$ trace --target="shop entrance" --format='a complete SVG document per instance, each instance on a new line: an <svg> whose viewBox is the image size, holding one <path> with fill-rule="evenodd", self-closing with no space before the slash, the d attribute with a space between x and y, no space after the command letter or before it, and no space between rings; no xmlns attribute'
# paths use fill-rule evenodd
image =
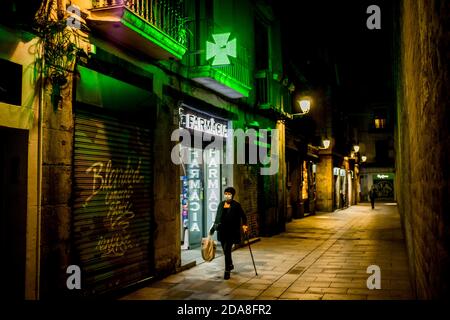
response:
<svg viewBox="0 0 450 320"><path fill-rule="evenodd" d="M229 121L211 114L182 105L180 109L180 127L189 132L191 139L183 139L182 144L181 174L180 213L181 262L182 266L195 262L199 263L203 261L200 250L202 238L207 236L214 222L218 206L221 201L224 188L232 185L232 180L233 165L225 163L227 143L227 129L230 123ZM217 241L217 232L213 237ZM216 249L220 250L220 246Z"/></svg>
<svg viewBox="0 0 450 320"><path fill-rule="evenodd" d="M111 293L153 278L155 265L154 256L154 191L153 187L154 151L154 134L151 109L155 102L151 92L141 88L142 83L121 69L116 72L134 82L126 82L78 64L77 69L79 73L74 104L74 129L72 195L72 253L73 259L83 272L81 295L98 296ZM107 68L98 64L97 68Z"/></svg>
<svg viewBox="0 0 450 320"><path fill-rule="evenodd" d="M182 240L184 249L199 247L201 243L201 238L206 236L214 221L218 205L221 200L221 182L220 150L205 150L193 148L188 148L193 162L185 165L185 174L181 179L183 183L182 198L182 223L183 229ZM204 161L201 160L202 155L206 155Z"/></svg>
<svg viewBox="0 0 450 320"><path fill-rule="evenodd" d="M1 232L2 255L1 274L4 275L3 280L3 288L7 294L8 298L16 300L21 300L25 298L25 264L26 230L27 194L28 131L0 128L0 135L0 226Z"/></svg>
<svg viewBox="0 0 450 320"><path fill-rule="evenodd" d="M222 199L222 190L224 186L222 184L223 179L220 161L222 154L220 150L209 149L189 148L189 154L191 158L191 163L183 164L183 176L181 176L182 185L181 202L181 225L182 261L195 260L200 256L200 249L202 238L207 236L212 225L213 225L218 205Z"/></svg>

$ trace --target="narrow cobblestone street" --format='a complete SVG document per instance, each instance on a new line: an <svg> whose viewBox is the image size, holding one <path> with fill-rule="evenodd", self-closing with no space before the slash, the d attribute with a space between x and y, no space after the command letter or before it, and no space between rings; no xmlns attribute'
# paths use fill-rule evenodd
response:
<svg viewBox="0 0 450 320"><path fill-rule="evenodd" d="M255 275L248 247L243 247L233 252L234 269L229 280L223 280L223 256L218 257L209 263L202 263L192 268L153 283L122 298L122 299L149 300L181 299L192 300L252 300L256 299L271 300L278 299L311 300L337 300L414 299L410 284L406 251L400 223L400 218L395 204L379 204L372 210L369 205L362 204L332 213L322 213L293 221L287 224L286 232L269 238L263 237L251 246L259 275ZM378 265L381 270L381 289L368 290L366 283L369 275L366 268L371 265Z"/></svg>

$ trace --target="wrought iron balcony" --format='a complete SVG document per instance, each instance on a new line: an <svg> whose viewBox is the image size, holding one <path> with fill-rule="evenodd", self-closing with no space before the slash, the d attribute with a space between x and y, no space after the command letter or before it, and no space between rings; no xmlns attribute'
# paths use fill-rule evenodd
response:
<svg viewBox="0 0 450 320"><path fill-rule="evenodd" d="M267 70L263 70L256 72L255 76L256 84L256 102L258 106L261 110L268 110L273 111L277 113L284 114L291 112L291 99L287 85L283 85L283 83L279 81L278 76Z"/></svg>
<svg viewBox="0 0 450 320"><path fill-rule="evenodd" d="M91 16L87 19L91 27L101 32L101 33L124 46L133 48L143 52L157 59L164 60L172 58L181 59L186 51L187 39L186 19L184 15L184 0L92 0Z"/></svg>

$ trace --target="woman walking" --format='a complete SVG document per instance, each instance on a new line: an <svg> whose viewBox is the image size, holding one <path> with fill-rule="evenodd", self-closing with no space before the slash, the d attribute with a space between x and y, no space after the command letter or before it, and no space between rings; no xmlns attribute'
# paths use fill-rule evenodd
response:
<svg viewBox="0 0 450 320"><path fill-rule="evenodd" d="M233 244L239 244L241 241L241 219L243 223L242 227L245 233L248 229L247 222L247 218L239 202L238 202L233 199L236 193L235 188L229 187L224 190L224 198L226 199L219 204L214 224L210 230L210 234L213 235L215 231L218 231L218 239L221 243L225 257L225 266L224 279L230 279L230 271L234 269L231 252Z"/></svg>

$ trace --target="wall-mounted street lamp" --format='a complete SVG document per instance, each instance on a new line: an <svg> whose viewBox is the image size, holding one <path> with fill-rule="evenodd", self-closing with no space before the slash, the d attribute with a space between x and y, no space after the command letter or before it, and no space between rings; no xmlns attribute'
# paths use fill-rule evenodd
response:
<svg viewBox="0 0 450 320"><path fill-rule="evenodd" d="M325 139L324 138L322 142L323 144L323 148L319 148L322 149L328 149L330 145L331 141L330 139L326 138Z"/></svg>
<svg viewBox="0 0 450 320"><path fill-rule="evenodd" d="M311 103L310 99L306 99L306 98L298 101L299 104L302 111L302 114L305 114L309 112L310 110Z"/></svg>
<svg viewBox="0 0 450 320"><path fill-rule="evenodd" d="M354 145L353 148L355 153L358 153L360 149L359 145Z"/></svg>
<svg viewBox="0 0 450 320"><path fill-rule="evenodd" d="M290 114L290 118L293 119L301 117L307 114L310 110L311 104L311 100L308 98L303 98L299 100L297 100L297 102L300 107L301 111L300 113L296 113Z"/></svg>
<svg viewBox="0 0 450 320"><path fill-rule="evenodd" d="M362 162L366 162L367 158L366 156L361 156L361 158Z"/></svg>

